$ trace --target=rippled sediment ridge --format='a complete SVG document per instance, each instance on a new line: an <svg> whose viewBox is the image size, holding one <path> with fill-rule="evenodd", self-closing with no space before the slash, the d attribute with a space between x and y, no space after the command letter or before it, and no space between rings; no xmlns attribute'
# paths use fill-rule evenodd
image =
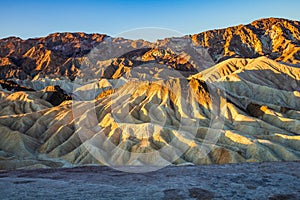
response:
<svg viewBox="0 0 300 200"><path fill-rule="evenodd" d="M130 40L98 34L70 33L55 33L43 38L23 40L13 37L0 40L1 89L0 94L0 169L39 168L51 168L77 166L92 164L114 166L157 166L157 169L170 165L193 164L214 164L273 161L295 161L300 159L300 106L299 33L299 22L288 20L270 18L256 21L249 25L245 25L178 38L169 38L152 43L141 40ZM280 48L280 44L284 44L286 48Z"/></svg>
<svg viewBox="0 0 300 200"><path fill-rule="evenodd" d="M276 161L291 161L299 159L299 118L299 86L300 74L298 68L278 63L263 57L256 59L230 59L190 77L170 78L164 80L144 81L132 79L109 92L102 92L99 88L95 99L85 101L81 99L65 100L69 97L59 88L49 87L40 91L22 91L16 92L2 91L0 118L2 140L0 144L2 150L1 169L11 169L23 167L49 167L91 164L110 165L160 165L189 163L200 164ZM208 153L204 155L203 146L206 142L210 144ZM75 90L85 94L89 94L83 85ZM55 106L48 101L54 98L62 103ZM216 138L212 141L206 138L212 136ZM218 115L218 121L212 114Z"/></svg>

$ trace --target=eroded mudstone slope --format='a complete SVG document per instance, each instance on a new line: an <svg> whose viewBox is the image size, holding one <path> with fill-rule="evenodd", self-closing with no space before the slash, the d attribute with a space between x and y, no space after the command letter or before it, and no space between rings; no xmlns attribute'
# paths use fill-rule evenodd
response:
<svg viewBox="0 0 300 200"><path fill-rule="evenodd" d="M214 164L248 162L279 161L288 161L299 160L300 156L299 121L299 69L294 67L280 64L266 58L256 59L230 59L190 77L173 78L158 80L140 80L130 77L123 77L124 81L120 86L112 90L82 90L78 89L79 95L74 92L73 100L67 100L57 106L50 104L44 96L46 92L51 92L51 88L35 92L30 91L14 92L3 92L4 113L0 118L2 140L0 146L3 155L1 162L2 169L10 169L29 166L49 167L60 166L93 164L108 165L162 165L190 163L199 164ZM93 95L98 98L91 99Z"/></svg>

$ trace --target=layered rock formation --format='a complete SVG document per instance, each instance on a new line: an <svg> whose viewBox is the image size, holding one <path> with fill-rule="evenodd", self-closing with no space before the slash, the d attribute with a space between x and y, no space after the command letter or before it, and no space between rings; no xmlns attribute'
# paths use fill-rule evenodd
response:
<svg viewBox="0 0 300 200"><path fill-rule="evenodd" d="M107 35L78 33L55 33L43 38L36 38L25 40L14 37L5 38L0 41L0 54L1 78L11 78L13 77L23 79L32 78L38 74L44 75L42 74L54 75L56 74L70 76L76 72L76 68L73 63L83 56L87 54L94 47L101 42Z"/></svg>
<svg viewBox="0 0 300 200"><path fill-rule="evenodd" d="M208 31L198 34L191 35L194 43L205 47L209 48L209 53L216 62L219 62L230 57L255 58L261 56L266 56L277 61L280 61L293 64L300 64L300 25L299 21L295 21L275 18L269 18L257 20L247 25L242 25L216 30Z"/></svg>
<svg viewBox="0 0 300 200"><path fill-rule="evenodd" d="M105 94L101 93L96 100L75 99L54 107L42 98L42 92L21 92L10 94L3 92L3 102L13 102L13 104L1 103L3 113L0 119L2 139L1 148L4 155L1 166L5 168L21 167L29 163L50 166L56 166L66 162L77 165L89 164L128 165L142 165L193 163L197 164L268 161L293 160L298 160L300 156L299 150L299 101L300 96L298 91L300 76L299 69L277 63L266 58L257 59L230 59L213 67L188 78L182 78L153 81L130 81ZM203 148L205 144L213 141L207 154ZM59 158L59 161L44 162L50 158ZM87 95L92 91L87 91L79 96ZM27 162L17 162L21 158ZM214 136L216 140L206 138ZM282 84L282 80L286 80L286 84ZM214 115L218 115L218 120Z"/></svg>
<svg viewBox="0 0 300 200"><path fill-rule="evenodd" d="M165 39L152 43L140 40L136 41L109 37L104 35L76 33L52 34L45 38L23 40L16 38L1 39L0 44L2 89L0 95L1 106L0 111L0 169L10 169L26 167L55 167L94 164L117 166L137 165L162 167L171 164L184 164L189 163L200 164L299 160L300 156L300 103L300 76L298 51L299 45L299 22L280 19L265 19L256 21L249 25L202 33L191 37ZM276 27L280 27L281 35L275 38L273 31ZM283 40L288 44L282 48L278 46ZM273 38L265 44L262 38Z"/></svg>
<svg viewBox="0 0 300 200"><path fill-rule="evenodd" d="M261 56L266 56L274 60L292 64L300 64L299 34L300 28L299 22L284 19L272 18L268 18L255 21L247 25L242 25L216 30L208 31L183 38L159 40L155 43L140 40L134 41L121 38L112 38L106 35L100 34L70 33L55 33L43 38L36 38L25 40L14 37L5 38L0 40L0 78L6 78L31 79L35 77L49 77L51 78L63 76L73 79L77 76L80 70L80 66L84 64L93 65L95 61L112 59L116 59L112 64L112 68L128 62L133 66L138 65L142 62L157 61L162 62L174 68L185 71L202 70L204 66L198 63L199 60L195 54L195 48L199 46L208 48L208 52L215 62L219 62L228 58L232 57L253 58ZM86 55L92 51L97 54L101 54L101 57L93 58L92 62ZM136 56L141 57L140 62L133 62L129 60ZM192 44L186 41L189 37L192 41Z"/></svg>

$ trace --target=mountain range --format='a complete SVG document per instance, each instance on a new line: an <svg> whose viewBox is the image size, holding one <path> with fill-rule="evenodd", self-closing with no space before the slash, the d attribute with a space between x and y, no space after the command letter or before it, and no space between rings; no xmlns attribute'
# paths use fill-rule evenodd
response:
<svg viewBox="0 0 300 200"><path fill-rule="evenodd" d="M247 25L241 25L182 37L168 38L154 42L111 37L103 34L67 33L53 33L46 37L23 40L16 37L0 39L0 138L0 169L61 167L96 164L114 166L158 166L192 164L220 164L227 163L299 160L300 154L300 22L276 18L259 19Z"/></svg>

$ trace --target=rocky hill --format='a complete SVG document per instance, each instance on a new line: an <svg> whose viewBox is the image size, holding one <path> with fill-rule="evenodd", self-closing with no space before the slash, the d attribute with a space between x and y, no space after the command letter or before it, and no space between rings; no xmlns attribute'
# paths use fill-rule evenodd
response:
<svg viewBox="0 0 300 200"><path fill-rule="evenodd" d="M300 76L300 70L262 57L257 59L229 59L221 63L190 77L170 78L163 80L157 80L147 81L122 78L126 82L111 84L107 90L96 84L92 87L85 85L77 88L73 95L73 101L68 100L58 88L50 88L40 91L1 92L0 132L3 139L0 143L2 151L1 168L17 168L29 165L38 166L63 166L67 163L76 165L95 164L118 165L159 165L191 163L200 164L296 160L300 158L299 140ZM56 91L61 97L66 99L63 103L57 106L49 101ZM95 100L90 97L99 95ZM19 162L20 157L25 160ZM54 158L59 160L50 160Z"/></svg>
<svg viewBox="0 0 300 200"><path fill-rule="evenodd" d="M255 58L261 56L265 56L277 61L293 64L300 64L300 22L277 18L269 18L257 20L247 25L240 25L232 27L216 30L207 31L199 34L195 34L191 36L192 39L195 44L210 48L208 50L214 61L219 62L230 57L251 58Z"/></svg>
<svg viewBox="0 0 300 200"><path fill-rule="evenodd" d="M141 40L136 41L96 34L72 33L56 33L43 38L23 40L19 38L7 38L0 41L1 72L0 111L0 169L55 167L86 165L93 164L115 166L155 166L150 171L171 164L217 164L247 162L280 161L292 161L300 159L300 99L299 36L299 23L294 21L270 18L256 21L249 25L233 27L226 29L205 32L191 37L169 38L152 43ZM274 36L276 27L280 27L281 32Z"/></svg>
<svg viewBox="0 0 300 200"><path fill-rule="evenodd" d="M80 67L84 64L91 64L98 61L112 59L109 65L112 68L121 67L125 66L130 68L142 63L157 62L163 63L173 68L184 71L199 71L212 65L200 65L195 61L199 60L191 48L202 47L208 48L208 52L215 63L232 57L249 58L264 56L274 60L291 64L300 64L300 25L298 21L274 18L268 18L255 21L247 25L242 25L216 30L208 31L188 37L173 39L165 39L152 43L141 40L134 41L120 38L112 38L106 35L100 34L70 33L57 33L51 34L46 37L24 40L14 37L5 38L0 40L0 78L6 78L31 79L37 76L42 77L49 76L50 78L64 76L73 79L80 73ZM88 55L92 51L101 52L101 57L91 59ZM180 46L181 50L176 50L175 46ZM186 42L189 38L193 43ZM108 56L107 52L114 52ZM135 57L140 57L137 62ZM196 60L189 60L190 57Z"/></svg>

